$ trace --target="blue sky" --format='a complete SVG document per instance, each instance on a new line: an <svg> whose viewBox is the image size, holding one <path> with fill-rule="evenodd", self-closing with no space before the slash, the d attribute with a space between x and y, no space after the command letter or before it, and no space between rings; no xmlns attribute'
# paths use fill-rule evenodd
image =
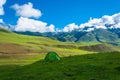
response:
<svg viewBox="0 0 120 80"><path fill-rule="evenodd" d="M14 4L18 4L20 6L26 4L28 4L28 2L32 3L34 9L40 10L42 15L42 16L37 17L39 18L29 17L30 18L36 20L38 20L47 23L47 25L51 25L52 24L57 28L61 29L65 27L65 26L69 24L74 23L77 25L79 25L86 22L91 18L89 17L96 18L100 18L105 15L109 15L112 16L112 15L120 12L120 0L6 0L6 2L3 6L4 10L4 15L0 15L0 18L3 19L4 22L8 24L15 25L13 26L17 25L17 23L18 19L22 16L16 16L16 10L10 7L14 5Z"/></svg>

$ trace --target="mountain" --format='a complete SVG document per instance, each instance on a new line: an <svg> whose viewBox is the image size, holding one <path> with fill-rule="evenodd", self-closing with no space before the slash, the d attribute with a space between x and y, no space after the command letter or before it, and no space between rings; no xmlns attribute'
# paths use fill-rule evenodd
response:
<svg viewBox="0 0 120 80"><path fill-rule="evenodd" d="M51 46L54 45L54 43L61 43L59 42L48 38L42 37L38 37L32 36L20 35L13 32L7 30L3 28L0 28L0 53L13 53L11 54L16 53L32 53L43 52L47 52L47 47L48 49L51 44Z"/></svg>
<svg viewBox="0 0 120 80"><path fill-rule="evenodd" d="M4 29L5 28L0 28L0 54L17 54L15 53L19 54L24 53L22 54L27 53L46 53L50 51L53 51L65 54L67 53L70 54L78 54L82 53L82 54L86 53L95 52L99 52L101 51L96 51L96 49L91 49L93 48L88 49L88 47L87 49L88 43L86 44L76 43L72 42L72 41L75 41L80 38L82 38L77 35L80 34L80 36L81 36L89 34L87 33L82 32L78 32L74 31L76 32L67 33L63 34L65 33L59 33L59 37L58 34L54 33L48 35L51 36L55 39L55 38L60 40L61 38L63 41L66 40L71 41L71 42L62 42L48 38L48 37L32 36L17 34L8 30ZM89 44L89 47L92 47L93 45L97 46L97 45L101 44L102 48L103 46L106 47L101 49L106 52L107 51L110 49L112 51L118 51L120 50L116 47L115 46L108 48L108 46L104 46L104 43L98 43L94 42L96 43ZM41 35L47 36L45 35L49 33L44 34L46 33L42 34ZM83 47L85 48L81 48L81 46Z"/></svg>
<svg viewBox="0 0 120 80"><path fill-rule="evenodd" d="M79 43L81 41L95 41L99 42L112 43L117 43L118 39L119 41L119 36L115 33L105 29L96 29L96 30L86 33L85 35L80 37L79 39Z"/></svg>
<svg viewBox="0 0 120 80"><path fill-rule="evenodd" d="M0 57L2 53L3 54L19 54L34 53L46 53L50 51L53 51L58 52L63 54L61 55L67 55L63 53L74 54L85 53L89 53L86 49L86 51L81 49L81 50L77 47L81 46L81 44L71 43L66 43L55 40L45 37L30 36L18 34L15 33L7 30L3 28L0 28Z"/></svg>
<svg viewBox="0 0 120 80"><path fill-rule="evenodd" d="M120 29L95 29L95 30L87 32L85 31L78 30L74 30L70 32L61 32L53 33L49 32L45 33L33 32L27 32L29 31L25 32L16 32L16 33L28 35L40 36L47 37L57 40L64 42L82 42L80 43L85 42L96 42L107 43L115 45L118 45L116 46L120 45L119 43L120 39Z"/></svg>

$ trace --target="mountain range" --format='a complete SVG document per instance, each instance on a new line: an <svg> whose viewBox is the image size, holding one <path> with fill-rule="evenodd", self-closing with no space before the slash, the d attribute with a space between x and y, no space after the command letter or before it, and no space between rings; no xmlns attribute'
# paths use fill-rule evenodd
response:
<svg viewBox="0 0 120 80"><path fill-rule="evenodd" d="M48 37L50 38L64 42L73 42L88 43L97 42L104 43L108 43L113 45L120 46L120 28L110 28L115 25L109 24L105 24L106 29L101 28L97 28L94 26L89 27L85 26L84 28L80 29L75 29L71 31L67 32L62 31L58 32L43 32L45 33L36 32L24 31L26 32L19 31L15 31L13 26L12 26L8 24L0 24L0 26L1 26L9 30L19 34L29 35L36 36ZM89 29L94 28L91 30Z"/></svg>
<svg viewBox="0 0 120 80"><path fill-rule="evenodd" d="M114 46L109 44L92 41L83 41L84 42L88 43L86 44L82 44L79 42L80 40L77 42L72 42L73 37L72 39L71 37L71 41L69 38L64 38L69 40L69 42L62 42L48 38L48 37L34 36L32 36L17 34L15 33L0 27L0 53L3 54L11 54L28 53L46 53L50 51L60 52L61 53L65 53L65 54L67 53L72 54L72 55L81 53L84 54L94 52L110 52L119 51L119 47ZM60 34L59 32L59 37L68 36L73 36L71 35L78 36L80 33L81 35L82 37L82 35L80 32L78 35L75 35L75 33L74 31L73 33L70 34L72 35L65 33L67 34L62 33ZM49 34L49 35L50 37L53 33L50 34L50 33L47 33L48 34ZM45 33L44 32L44 36L46 35L47 34ZM58 36L58 32L56 35ZM84 38L80 38L82 39L84 40ZM54 36L56 34L52 35ZM43 34L41 35L43 36ZM85 35L84 33L83 36L84 35ZM87 35L87 32L86 34ZM91 44L88 44L89 43Z"/></svg>
<svg viewBox="0 0 120 80"><path fill-rule="evenodd" d="M112 44L118 46L120 45L119 43L120 39L120 29L95 29L92 31L86 32L88 31L82 31L78 29L76 30L74 30L70 32L48 32L44 33L34 32L25 31L27 32L16 32L16 33L28 35L40 36L47 37L57 40L64 42L94 42L107 43Z"/></svg>

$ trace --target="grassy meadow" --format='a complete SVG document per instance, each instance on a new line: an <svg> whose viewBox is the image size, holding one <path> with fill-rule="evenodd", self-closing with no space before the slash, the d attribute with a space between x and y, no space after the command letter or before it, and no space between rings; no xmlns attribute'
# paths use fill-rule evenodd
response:
<svg viewBox="0 0 120 80"><path fill-rule="evenodd" d="M61 42L45 37L41 37L22 35L18 34L8 31L4 29L0 28L0 80L120 80L120 58L119 47L114 47L114 46L103 43L92 42L90 43L83 43L65 42ZM44 60L45 56L49 51L53 51L57 52L61 59L60 61L50 62L45 62Z"/></svg>
<svg viewBox="0 0 120 80"><path fill-rule="evenodd" d="M25 65L12 65L14 64L8 65L0 65L0 79L3 80L119 80L120 78L120 53L116 52L112 53L103 53L91 54L78 56L72 56L61 58L61 60L60 61L50 62L46 62L43 60L39 60L31 64ZM21 62L20 60L19 62Z"/></svg>
<svg viewBox="0 0 120 80"><path fill-rule="evenodd" d="M47 38L48 37L43 37L29 36L16 34L12 32L7 31L3 29L3 33L0 29L1 33L0 31L0 52L3 53L45 53L49 51L54 51L62 53L74 53L72 52L77 53L85 53L87 52L88 54L88 51L78 49L79 46L82 46L82 44L73 43L69 43L61 42ZM7 49L4 47L2 46L6 46L7 48Z"/></svg>

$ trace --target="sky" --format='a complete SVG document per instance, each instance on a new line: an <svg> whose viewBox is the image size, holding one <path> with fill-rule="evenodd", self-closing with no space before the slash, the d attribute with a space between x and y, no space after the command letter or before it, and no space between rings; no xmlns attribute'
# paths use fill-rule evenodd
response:
<svg viewBox="0 0 120 80"><path fill-rule="evenodd" d="M80 27L92 25L97 23L97 27L104 27L103 25L108 22L111 22L109 21L111 17L115 22L116 18L115 16L116 16L120 15L119 13L120 11L120 0L0 0L0 22L8 24L15 26L15 30L18 31L23 31L42 32L50 32L59 31L61 30L67 32ZM102 19L103 22L104 15L105 16L108 15L105 18L109 19L105 22L101 24L100 24ZM90 29L92 30L91 26ZM117 25L118 27L118 22ZM111 23L113 23L112 21Z"/></svg>

